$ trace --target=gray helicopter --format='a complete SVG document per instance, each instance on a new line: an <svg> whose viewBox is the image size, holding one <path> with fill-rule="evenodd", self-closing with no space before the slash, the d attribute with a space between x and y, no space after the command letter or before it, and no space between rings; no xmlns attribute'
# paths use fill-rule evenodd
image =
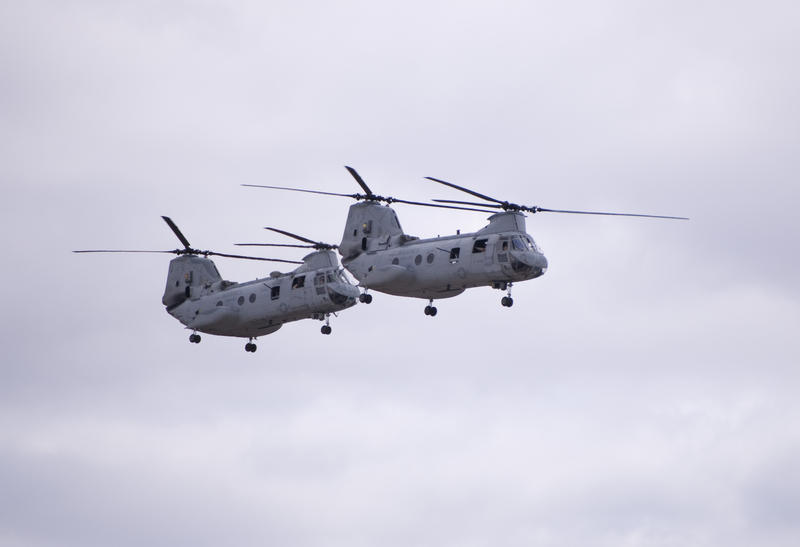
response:
<svg viewBox="0 0 800 547"><path fill-rule="evenodd" d="M249 338L245 348L246 352L255 352L257 347L253 340L276 331L286 323L308 318L326 321L320 331L326 335L331 334L330 315L355 305L360 291L347 278L330 246L318 245L300 261L244 256L194 249L172 220L164 215L164 220L184 246L180 249L161 251L117 250L80 250L75 253L169 253L179 255L170 261L165 290L162 299L168 313L192 331L189 341L198 344L201 340L200 332L214 335ZM300 264L296 269L288 273L272 272L269 278L240 283L223 280L214 263L208 256Z"/></svg>
<svg viewBox="0 0 800 547"><path fill-rule="evenodd" d="M352 198L359 202L350 206L339 251L345 268L356 278L364 291L358 298L362 303L372 302L371 290L393 295L427 299L430 303L424 308L425 315L435 316L438 310L433 304L434 300L456 296L473 287L489 286L507 293L501 300L503 307L511 307L514 302L511 293L513 283L536 278L544 274L549 266L546 258L532 237L526 232L525 213L533 214L543 212L688 220L684 217L639 214L578 211L526 206L499 200L463 187L431 177L427 179L465 192L484 201L484 203L436 199L434 204L375 195L353 168L345 166L365 193L361 194L347 194L274 186L247 184L243 186L295 191ZM424 239L404 234L395 211L389 206L395 203L492 213L488 225L476 232Z"/></svg>

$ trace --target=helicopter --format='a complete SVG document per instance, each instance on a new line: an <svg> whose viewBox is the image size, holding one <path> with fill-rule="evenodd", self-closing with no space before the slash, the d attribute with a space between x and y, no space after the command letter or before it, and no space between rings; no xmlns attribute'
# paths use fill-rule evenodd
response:
<svg viewBox="0 0 800 547"><path fill-rule="evenodd" d="M371 290L392 295L425 299L429 301L424 310L426 316L437 316L434 300L458 296L469 288L488 286L505 292L500 305L511 308L514 302L510 292L514 283L540 277L547 271L548 261L535 241L526 231L525 213L534 214L542 212L687 220L683 217L642 214L567 210L521 205L505 201L432 177L425 179L462 191L484 201L480 202L435 199L433 204L375 195L353 167L344 166L366 193L349 194L276 186L248 184L242 186L294 191L353 198L358 202L350 206L339 250L343 265L358 281L364 292L359 295L359 301L369 304L372 300ZM488 225L475 232L423 239L406 234L401 227L396 212L389 206L396 203L490 213Z"/></svg>
<svg viewBox="0 0 800 547"><path fill-rule="evenodd" d="M298 261L237 255L194 249L175 223L169 217L161 216L182 244L183 248L161 251L119 250L79 250L74 253L168 253L179 255L170 261L165 290L162 299L168 313L193 332L189 337L190 343L200 343L201 337L198 332L214 335L249 338L244 350L253 353L258 349L253 339L276 332L286 323L308 318L326 321L321 330L322 334L331 335L330 315L355 305L360 292L347 278L330 246L316 246L315 250ZM299 264L292 272L272 272L269 278L240 283L223 280L210 256Z"/></svg>

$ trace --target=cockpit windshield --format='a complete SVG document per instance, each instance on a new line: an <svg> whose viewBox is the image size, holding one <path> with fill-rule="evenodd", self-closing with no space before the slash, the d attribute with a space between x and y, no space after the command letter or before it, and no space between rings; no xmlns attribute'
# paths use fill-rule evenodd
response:
<svg viewBox="0 0 800 547"><path fill-rule="evenodd" d="M522 251L531 250L529 251L540 252L535 242L530 236L526 235L521 235L519 236L513 236L511 241L513 250Z"/></svg>

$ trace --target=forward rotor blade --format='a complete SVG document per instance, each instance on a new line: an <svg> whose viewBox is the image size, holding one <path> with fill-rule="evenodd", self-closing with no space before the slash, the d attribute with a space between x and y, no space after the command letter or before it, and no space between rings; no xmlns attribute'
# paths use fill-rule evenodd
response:
<svg viewBox="0 0 800 547"><path fill-rule="evenodd" d="M533 212L549 212L573 214L595 215L612 216L640 217L647 218L675 219L676 220L690 220L686 217L666 216L659 215L639 214L624 213L604 212L575 211L577 210L562 210L533 207Z"/></svg>
<svg viewBox="0 0 800 547"><path fill-rule="evenodd" d="M496 199L466 188L461 186L438 179L431 177L425 177L426 179L448 186L462 191L470 194L476 197L489 201L501 204L504 202Z"/></svg>
<svg viewBox="0 0 800 547"><path fill-rule="evenodd" d="M316 246L312 245L286 244L257 243L256 243L236 243L235 246L247 246L270 247L274 247L297 248L313 248Z"/></svg>
<svg viewBox="0 0 800 547"><path fill-rule="evenodd" d="M211 251L203 251L201 254L213 256L217 256L231 258L254 260L263 261L278 262L296 264L304 264L300 261L295 261L279 259L257 257L219 253Z"/></svg>
<svg viewBox="0 0 800 547"><path fill-rule="evenodd" d="M472 202L452 200L434 199L433 202L444 203L449 203L469 205L473 205L481 207L501 208L504 206L497 204L491 204Z"/></svg>
<svg viewBox="0 0 800 547"><path fill-rule="evenodd" d="M494 213L494 211L490 211L483 209L470 208L444 205L440 205L432 203L428 203L404 200L400 199L392 198L392 203L399 203L423 206L429 207L442 208L461 210L475 211L489 213ZM494 207L493 205L475 204L481 207Z"/></svg>
<svg viewBox="0 0 800 547"><path fill-rule="evenodd" d="M116 249L112 250L74 250L73 253L163 253L176 254L181 251L175 250L119 250Z"/></svg>
<svg viewBox="0 0 800 547"><path fill-rule="evenodd" d="M344 166L354 178L357 182L367 194L368 197L374 195L370 189L365 182L357 172L355 169L349 166Z"/></svg>
<svg viewBox="0 0 800 547"><path fill-rule="evenodd" d="M354 194L335 193L331 192L320 191L287 187L265 185L243 184L241 186L249 187L286 190L301 192L344 197L355 198Z"/></svg>
<svg viewBox="0 0 800 547"><path fill-rule="evenodd" d="M175 234L187 250L191 248L190 244L186 238L182 233L174 222L170 218L166 216L162 216L162 218L167 224Z"/></svg>
<svg viewBox="0 0 800 547"><path fill-rule="evenodd" d="M296 234L283 230L270 227L265 227L265 229L296 239L313 245L317 245L319 243L312 240Z"/></svg>

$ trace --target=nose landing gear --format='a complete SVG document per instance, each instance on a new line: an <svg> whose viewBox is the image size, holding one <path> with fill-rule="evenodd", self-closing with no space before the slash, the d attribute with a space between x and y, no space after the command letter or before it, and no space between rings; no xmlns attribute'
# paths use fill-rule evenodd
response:
<svg viewBox="0 0 800 547"><path fill-rule="evenodd" d="M512 283L509 282L507 286L507 296L506 296L501 299L501 305L505 307L509 307L509 308L513 306L513 299L511 296L511 291Z"/></svg>
<svg viewBox="0 0 800 547"><path fill-rule="evenodd" d="M330 314L326 314L325 318L326 324L321 327L321 333L324 335L330 335L332 331L332 329L329 324L330 318Z"/></svg>
<svg viewBox="0 0 800 547"><path fill-rule="evenodd" d="M425 315L432 316L430 317L436 316L438 309L432 305L433 303L433 299L429 299L429 305L425 307L424 311Z"/></svg>

